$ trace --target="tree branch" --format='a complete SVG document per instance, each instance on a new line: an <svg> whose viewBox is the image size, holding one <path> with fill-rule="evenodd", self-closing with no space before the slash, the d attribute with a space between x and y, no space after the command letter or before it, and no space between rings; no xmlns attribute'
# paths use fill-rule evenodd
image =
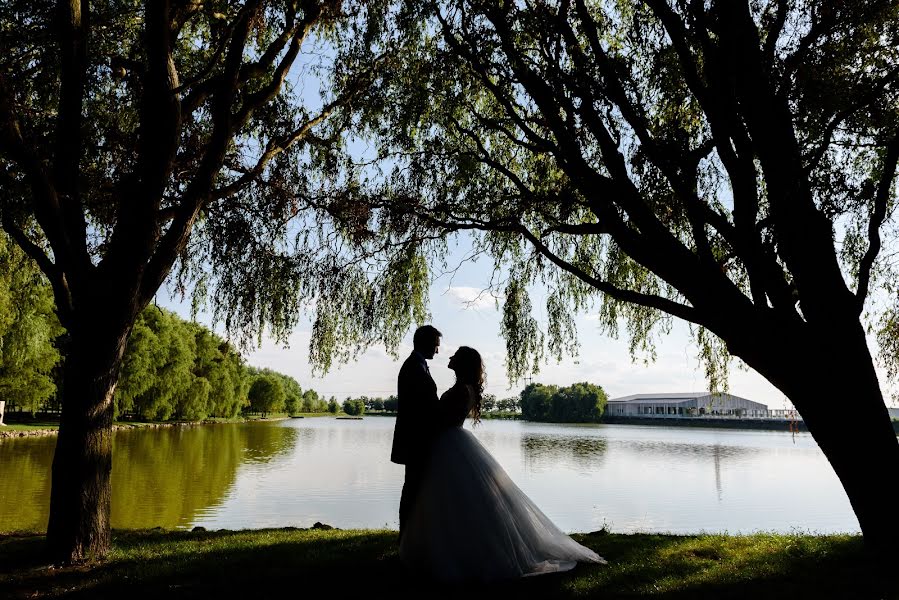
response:
<svg viewBox="0 0 899 600"><path fill-rule="evenodd" d="M270 81L257 92L250 94L242 104L234 119L234 129L238 128L248 121L255 111L272 100L278 94L295 59L302 45L303 40L311 27L311 23L300 29L301 33L294 37L290 47L280 63Z"/></svg>
<svg viewBox="0 0 899 600"><path fill-rule="evenodd" d="M37 157L24 141L11 94L3 77L0 73L0 152L21 169L30 188L36 220L42 229L59 263L59 267L63 270L85 268L83 264L79 265L76 257L72 255L71 248L51 174L45 169L45 162Z"/></svg>
<svg viewBox="0 0 899 600"><path fill-rule="evenodd" d="M236 23L240 20L235 18L235 21L228 24L226 31L222 34L220 39L213 52L212 56L206 64L201 68L199 72L189 78L174 90L176 94L183 94L188 91L204 82L214 70L219 61L227 48Z"/></svg>
<svg viewBox="0 0 899 600"><path fill-rule="evenodd" d="M232 136L232 115L231 110L239 83L239 74L250 29L252 16L258 8L261 0L246 4L234 29L226 58L225 68L215 95L212 113L213 128L206 150L194 176L188 184L177 207L177 212L148 262L141 283L141 300L149 301L164 281L176 258L187 242L194 223L203 204L209 198L215 177L222 167L228 144Z"/></svg>
<svg viewBox="0 0 899 600"><path fill-rule="evenodd" d="M222 73L213 77L201 79L194 77L196 81L189 83L190 91L182 100L182 114L189 116L214 93L228 85L228 79L233 76L229 69L230 64L227 56ZM235 37L244 37L244 47L247 38L238 30L253 16L260 5L259 0L255 0L242 5L229 28L223 35L221 46L225 49L233 49ZM213 57L204 69L213 70L224 51L220 52L216 51ZM184 92L183 88L189 86L183 86L176 90L179 94ZM242 55L237 66L238 70L242 65Z"/></svg>
<svg viewBox="0 0 899 600"><path fill-rule="evenodd" d="M777 7L775 16L769 28L767 29L764 44L763 55L769 72L773 74L775 59L776 45L785 24L789 6L788 0L777 0Z"/></svg>
<svg viewBox="0 0 899 600"><path fill-rule="evenodd" d="M781 87L789 87L788 80L803 62L812 46L827 33L832 26L836 24L836 18L839 12L829 5L822 5L826 10L825 18L819 18L819 9L812 3L811 25L807 33L800 41L795 52L786 58L784 62L784 72Z"/></svg>
<svg viewBox="0 0 899 600"><path fill-rule="evenodd" d="M69 317L74 310L71 294L64 274L51 260L43 249L32 241L23 231L4 215L0 220L3 229L11 237L27 256L33 260L45 275L53 288L56 302L56 310L61 322L65 325L69 322Z"/></svg>
<svg viewBox="0 0 899 600"><path fill-rule="evenodd" d="M520 226L519 233L526 239L544 256L560 268L602 292L618 300L656 309L688 321L705 326L698 312L692 307L678 303L663 297L620 288L610 283L592 276L555 254L545 245L541 239L524 226Z"/></svg>
<svg viewBox="0 0 899 600"><path fill-rule="evenodd" d="M868 294L872 267L875 260L881 248L881 241L879 230L885 219L893 183L899 161L899 134L888 145L881 175L876 192L874 206L868 225L868 232L869 246L860 264L859 271L859 280L856 295L857 308L859 315L863 310L864 304Z"/></svg>
<svg viewBox="0 0 899 600"><path fill-rule="evenodd" d="M116 279L130 281L141 276L141 269L149 259L160 236L160 229L156 216L165 190L168 185L180 140L181 122L180 100L175 91L178 87L178 75L173 61L170 0L145 0L143 40L147 58L146 70L143 76L143 89L140 99L139 147L135 174L125 177L124 193L118 199L115 225L106 254L100 265L100 270L117 269Z"/></svg>
<svg viewBox="0 0 899 600"><path fill-rule="evenodd" d="M57 271L57 267L41 247L34 243L11 219L4 215L2 219L2 227L17 244L30 258L36 262L38 266L49 278Z"/></svg>
<svg viewBox="0 0 899 600"><path fill-rule="evenodd" d="M464 58L483 84L504 109L508 117L512 119L530 141L534 145L550 152L555 150L555 146L551 141L537 133L526 121L519 112L519 108L515 103L500 87L494 79L487 72L485 66L481 61L476 48L470 48L459 42L446 18L438 12L437 17L442 27L444 39L458 55Z"/></svg>
<svg viewBox="0 0 899 600"><path fill-rule="evenodd" d="M791 110L786 96L777 92L774 82L764 69L757 29L746 0L734 1L721 4L719 20L726 58L732 72L741 74L733 82L742 115L764 174L768 199L778 243L778 252L789 269L802 299L802 310L806 320L832 321L836 307L847 306L854 300L842 274L832 241L832 221L816 207L804 168Z"/></svg>
<svg viewBox="0 0 899 600"><path fill-rule="evenodd" d="M875 84L862 86L867 92L843 109L837 112L828 123L821 137L820 143L805 159L805 172L810 173L819 164L831 143L832 136L837 127L854 114L880 98L877 94L899 78L899 67L895 67Z"/></svg>
<svg viewBox="0 0 899 600"><path fill-rule="evenodd" d="M212 198L217 199L232 196L243 189L261 175L266 167L275 157L295 144L304 140L309 136L313 128L326 120L337 109L347 105L360 94L378 67L382 65L382 60L386 56L381 56L373 62L371 66L349 86L343 95L324 106L319 114L305 122L291 132L269 141L264 151L254 166L248 169L235 181L223 187L213 191Z"/></svg>
<svg viewBox="0 0 899 600"><path fill-rule="evenodd" d="M78 188L81 156L83 152L82 115L88 64L87 47L89 32L90 8L87 0L60 0L57 5L58 37L60 56L60 88L59 105L56 122L55 145L52 173L63 226L76 262L89 261L87 249L87 227Z"/></svg>
<svg viewBox="0 0 899 600"><path fill-rule="evenodd" d="M608 55L597 37L597 26L583 0L577 0L577 13L585 28L590 46L606 85L604 89L610 101L620 109L623 117L634 131L647 157L662 173L672 189L685 203L693 237L700 258L709 266L718 267L705 232L705 224L710 223L718 230L720 235L734 245L735 231L726 218L714 211L696 195L694 182L697 163L686 163L691 153L686 154L665 148L650 132L650 125L644 114L634 106L627 94ZM559 22L570 53L581 73L573 78L573 84L583 99L580 110L593 129L602 128L603 137L608 135L600 117L595 110L597 100L589 87L581 84L581 79L589 79L586 73L588 62L580 47L575 32L568 23L566 15L560 13ZM683 130L684 138L689 139L689 135Z"/></svg>

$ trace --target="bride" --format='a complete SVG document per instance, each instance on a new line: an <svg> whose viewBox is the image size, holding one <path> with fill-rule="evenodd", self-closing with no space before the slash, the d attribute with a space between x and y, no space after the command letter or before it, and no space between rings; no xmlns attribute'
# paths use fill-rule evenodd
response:
<svg viewBox="0 0 899 600"><path fill-rule="evenodd" d="M606 564L604 559L560 531L513 482L484 446L462 426L467 416L479 421L484 381L484 369L480 354L474 349L462 346L449 360L449 368L455 371L457 383L440 398L439 416L443 429L435 438L429 465L400 545L400 557L409 568L445 582L493 581L570 570L579 562Z"/></svg>

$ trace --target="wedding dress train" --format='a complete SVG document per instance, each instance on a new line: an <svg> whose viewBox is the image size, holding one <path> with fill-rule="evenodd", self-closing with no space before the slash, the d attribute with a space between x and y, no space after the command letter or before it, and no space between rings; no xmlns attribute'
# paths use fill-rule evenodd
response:
<svg viewBox="0 0 899 600"><path fill-rule="evenodd" d="M444 582L493 581L570 570L579 562L606 564L604 559L559 530L513 481L488 451L470 432L457 425L441 432L434 443L431 463L421 487L400 544L400 558L412 569Z"/></svg>

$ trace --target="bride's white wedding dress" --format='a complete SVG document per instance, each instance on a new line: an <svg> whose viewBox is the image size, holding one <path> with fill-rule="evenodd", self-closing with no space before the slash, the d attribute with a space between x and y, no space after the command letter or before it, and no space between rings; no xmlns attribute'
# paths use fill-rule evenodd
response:
<svg viewBox="0 0 899 600"><path fill-rule="evenodd" d="M465 397L473 394L473 390L460 391L456 386L441 397L441 408L451 406L447 411L452 425L440 433L434 442L431 462L403 534L400 547L400 558L411 569L445 582L492 581L570 570L579 562L605 563L604 559L559 530L512 480L484 446L462 424L470 406Z"/></svg>

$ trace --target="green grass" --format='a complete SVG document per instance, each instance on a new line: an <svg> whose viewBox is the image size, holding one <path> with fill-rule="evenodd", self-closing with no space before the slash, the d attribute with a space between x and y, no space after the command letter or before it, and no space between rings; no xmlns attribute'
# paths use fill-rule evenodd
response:
<svg viewBox="0 0 899 600"><path fill-rule="evenodd" d="M40 564L44 538L34 535L0 536L0 588L12 597L155 598L266 598L307 596L315 589L318 597L391 598L420 597L503 598L630 598L646 596L665 599L720 598L757 598L765 600L808 598L899 598L893 570L879 568L867 559L858 536L755 535L747 536L703 535L699 536L592 534L574 536L609 560L609 566L580 565L571 573L533 578L491 586L448 588L407 575L397 557L395 531L278 529L216 532L114 531L114 547L108 561L92 566L53 568Z"/></svg>
<svg viewBox="0 0 899 600"><path fill-rule="evenodd" d="M35 421L27 424L15 423L6 423L4 426L0 427L0 431L23 431L46 430L50 429L54 430L58 429L58 421Z"/></svg>

